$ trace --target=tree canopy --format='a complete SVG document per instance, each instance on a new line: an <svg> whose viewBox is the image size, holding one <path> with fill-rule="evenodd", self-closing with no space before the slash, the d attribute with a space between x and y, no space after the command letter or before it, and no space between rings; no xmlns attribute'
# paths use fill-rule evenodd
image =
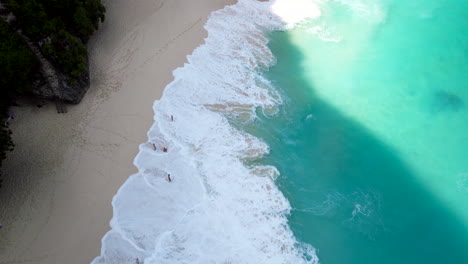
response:
<svg viewBox="0 0 468 264"><path fill-rule="evenodd" d="M99 0L47 0L43 1L35 0L5 0L8 8L14 13L17 18L19 26L24 30L24 34L34 41L38 43L44 55L56 63L65 73L70 74L72 78L77 77L84 74L86 69L86 57L87 53L86 44L90 37L98 28L100 22L104 21L105 15L105 9Z"/></svg>

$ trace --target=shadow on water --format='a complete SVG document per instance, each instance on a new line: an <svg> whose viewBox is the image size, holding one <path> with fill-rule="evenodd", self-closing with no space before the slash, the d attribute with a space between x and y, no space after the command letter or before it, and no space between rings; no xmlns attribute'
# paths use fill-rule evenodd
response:
<svg viewBox="0 0 468 264"><path fill-rule="evenodd" d="M439 90L434 93L432 100L431 109L434 114L439 112L448 111L456 112L462 110L464 107L464 103L462 99L458 96L442 90Z"/></svg>
<svg viewBox="0 0 468 264"><path fill-rule="evenodd" d="M468 263L468 233L465 219L461 219L420 183L415 175L399 157L397 152L373 135L355 120L351 120L315 95L313 86L306 79L304 71L300 66L304 57L289 39L287 33L281 32L270 36L270 47L278 59L278 63L265 73L286 98L279 115L271 119L259 113L260 121L246 130L270 144L270 154L260 162L276 166L282 174L277 183L293 207L289 220L291 228L299 241L309 243L317 249L320 260L323 264L364 263ZM441 103L443 108L453 98L445 96ZM292 73L288 78L274 78L285 73Z"/></svg>

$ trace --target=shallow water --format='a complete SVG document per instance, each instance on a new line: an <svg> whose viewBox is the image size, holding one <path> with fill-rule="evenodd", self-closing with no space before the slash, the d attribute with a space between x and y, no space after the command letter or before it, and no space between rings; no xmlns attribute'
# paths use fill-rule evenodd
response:
<svg viewBox="0 0 468 264"><path fill-rule="evenodd" d="M269 45L278 63L264 73L282 94L284 103L276 117L262 117L247 130L266 141L272 151L261 163L275 165L281 174L278 183L292 207L289 223L297 239L312 245L317 249L320 263L468 263L468 203L468 134L467 43L468 1L412 1L323 1L319 4L323 15L319 19L307 21L291 31L271 33Z"/></svg>

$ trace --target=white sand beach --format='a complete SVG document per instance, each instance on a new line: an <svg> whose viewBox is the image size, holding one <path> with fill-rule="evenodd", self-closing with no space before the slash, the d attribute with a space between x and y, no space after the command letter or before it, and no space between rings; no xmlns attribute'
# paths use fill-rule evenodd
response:
<svg viewBox="0 0 468 264"><path fill-rule="evenodd" d="M203 26L209 13L235 1L231 0L199 0L195 1L177 0L142 0L138 1L118 0L104 1L107 9L106 19L89 44L92 85L80 105L69 106L67 114L57 114L54 105L49 104L40 109L34 106L13 107L11 111L17 116L11 125L16 146L4 162L2 170L4 177L3 186L0 190L0 222L4 225L0 232L0 264L15 263L32 263L49 264L56 263L81 264L91 262L100 252L102 236L109 230L109 222L112 216L111 199L128 176L136 172L132 162L138 150L138 145L146 140L146 133L153 121L152 102L161 96L163 89L172 79L171 71L182 65L193 49L202 43L206 33Z"/></svg>

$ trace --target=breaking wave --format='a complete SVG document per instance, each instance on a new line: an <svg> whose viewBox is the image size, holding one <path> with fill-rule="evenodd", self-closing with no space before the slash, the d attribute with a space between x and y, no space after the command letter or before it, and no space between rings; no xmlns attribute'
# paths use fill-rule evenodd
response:
<svg viewBox="0 0 468 264"><path fill-rule="evenodd" d="M197 48L188 58L189 63L173 72L174 80L165 89L162 98L154 103L154 123L148 133L148 141L140 146L140 151L133 162L139 171L125 182L113 199L114 214L110 224L112 229L103 237L101 253L91 264L134 263L136 258L142 263L318 263L314 248L296 241L287 223L290 205L273 181L278 175L276 168L269 166L246 166L244 161L258 159L269 151L268 146L260 140L231 126L227 118L239 118L245 120L256 120L255 111L259 109L268 114L274 113L282 100L261 73L276 61L267 46L268 41L264 36L265 32L285 29L289 22L274 14L271 6L280 2L259 2L252 0L240 0L237 4L212 13L205 27L208 32L206 43ZM320 14L316 12L308 12L304 16Z"/></svg>

